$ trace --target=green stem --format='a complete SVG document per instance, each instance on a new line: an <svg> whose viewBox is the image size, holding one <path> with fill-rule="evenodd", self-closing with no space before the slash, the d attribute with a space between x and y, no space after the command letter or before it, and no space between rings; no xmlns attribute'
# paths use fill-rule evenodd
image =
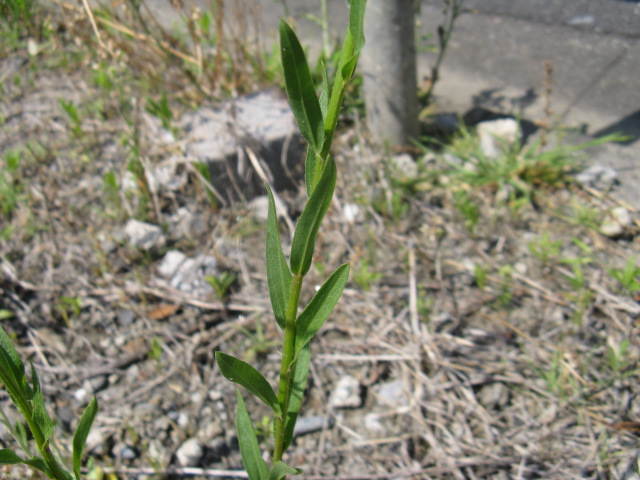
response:
<svg viewBox="0 0 640 480"><path fill-rule="evenodd" d="M293 375L295 368L295 361L296 355L295 348L296 324L298 304L303 280L303 275L293 275L290 291L289 300L285 316L286 323L284 332L283 349L278 392L278 400L281 406L282 412L282 418L276 418L275 425L275 441L273 457L273 463L282 460L282 456L284 451L285 437L285 428L288 415L288 409L292 391Z"/></svg>
<svg viewBox="0 0 640 480"><path fill-rule="evenodd" d="M21 409L30 430L33 436L37 448L48 467L49 467L52 479L57 480L67 480L68 476L65 471L61 468L52 452L51 452L48 440L45 440L44 435L31 414L30 406L26 403L24 410Z"/></svg>

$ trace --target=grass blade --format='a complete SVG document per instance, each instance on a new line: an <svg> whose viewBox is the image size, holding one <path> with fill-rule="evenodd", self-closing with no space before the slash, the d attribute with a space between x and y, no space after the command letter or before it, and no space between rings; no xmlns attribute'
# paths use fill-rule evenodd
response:
<svg viewBox="0 0 640 480"><path fill-rule="evenodd" d="M286 22L280 21L280 34L281 50L287 95L293 112L301 132L306 141L312 146L314 151L319 151L322 146L324 138L324 124L322 114L308 65L304 52L295 33Z"/></svg>
<svg viewBox="0 0 640 480"><path fill-rule="evenodd" d="M298 220L291 248L291 270L293 274L305 276L310 267L318 231L330 204L336 184L336 167L332 158L328 157L325 163L324 169L318 183Z"/></svg>
<svg viewBox="0 0 640 480"><path fill-rule="evenodd" d="M349 276L350 264L343 264L335 270L318 291L311 300L300 315L297 321L296 342L296 351L298 351L310 341L323 325L335 307L341 295Z"/></svg>
<svg viewBox="0 0 640 480"><path fill-rule="evenodd" d="M285 317L286 309L289 299L289 294L291 283L291 273L287 264L283 251L279 233L277 215L273 195L269 186L266 186L269 199L269 205L267 222L266 245L266 261L267 279L270 298L274 315L279 326L283 329L285 328Z"/></svg>
<svg viewBox="0 0 640 480"><path fill-rule="evenodd" d="M216 354L216 361L222 373L227 379L244 387L273 410L275 415L279 417L283 414L276 395L271 386L261 373L247 363L234 357L218 351Z"/></svg>
<svg viewBox="0 0 640 480"><path fill-rule="evenodd" d="M73 467L76 480L81 480L80 472L82 457L86 443L87 438L92 425L98 410L98 404L95 396L89 403L85 409L80 420L73 439Z"/></svg>
<svg viewBox="0 0 640 480"><path fill-rule="evenodd" d="M241 395L237 390L237 400L236 427L242 460L246 471L250 480L268 480L269 476L269 469L262 457L255 430L252 423Z"/></svg>

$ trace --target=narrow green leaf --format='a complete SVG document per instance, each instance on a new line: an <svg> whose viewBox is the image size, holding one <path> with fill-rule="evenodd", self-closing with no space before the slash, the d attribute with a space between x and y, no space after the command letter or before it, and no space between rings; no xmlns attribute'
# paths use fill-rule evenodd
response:
<svg viewBox="0 0 640 480"><path fill-rule="evenodd" d="M0 465L13 465L17 464L24 463L24 460L12 451L13 450L6 449L0 449Z"/></svg>
<svg viewBox="0 0 640 480"><path fill-rule="evenodd" d="M366 5L366 0L350 0L350 8L349 31L353 40L354 49L354 53L358 54L364 45L365 41L364 34L364 17Z"/></svg>
<svg viewBox="0 0 640 480"><path fill-rule="evenodd" d="M31 396L31 393L25 377L24 365L11 340L3 328L0 326L0 379L7 389L13 400L16 396L24 401ZM16 405L20 408L22 406Z"/></svg>
<svg viewBox="0 0 640 480"><path fill-rule="evenodd" d="M279 326L283 329L285 328L285 317L289 296L292 277L283 252L280 237L276 210L272 192L269 186L266 185L269 201L269 205L267 222L266 245L266 259L267 279L270 298L274 315Z"/></svg>
<svg viewBox="0 0 640 480"><path fill-rule="evenodd" d="M227 379L244 387L273 410L276 416L281 417L282 413L281 408L274 391L266 379L253 367L247 363L234 357L218 351L216 354L216 361L222 373Z"/></svg>
<svg viewBox="0 0 640 480"><path fill-rule="evenodd" d="M359 56L358 55L354 55L348 59L345 63L341 70L342 77L344 82L344 89L349 81L352 77L356 67Z"/></svg>
<svg viewBox="0 0 640 480"><path fill-rule="evenodd" d="M245 469L250 480L268 480L269 476L269 469L262 457L255 430L252 423L241 395L237 390L237 400L236 427L241 455Z"/></svg>
<svg viewBox="0 0 640 480"><path fill-rule="evenodd" d="M296 340L296 351L298 351L312 339L315 334L319 331L335 307L341 295L349 276L350 264L343 264L335 270L318 291L311 300L300 315L297 321Z"/></svg>
<svg viewBox="0 0 640 480"><path fill-rule="evenodd" d="M286 416L284 446L285 451L289 447L293 437L293 433L298 414L301 407L304 393L306 387L311 357L310 348L310 343L307 343L298 353L294 372L292 390L289 405L289 410Z"/></svg>
<svg viewBox="0 0 640 480"><path fill-rule="evenodd" d="M43 459L37 457L33 457L26 460L25 459L23 463L36 469L41 471L51 478L54 478L48 466ZM67 479L72 480L72 479L67 473ZM62 472L65 473L67 472Z"/></svg>
<svg viewBox="0 0 640 480"><path fill-rule="evenodd" d="M281 20L280 25L280 36L282 60L284 72L286 89L290 104L302 135L315 151L319 151L323 143L324 133L323 118L307 61L303 50L295 33L287 23Z"/></svg>
<svg viewBox="0 0 640 480"><path fill-rule="evenodd" d="M330 88L328 74L324 62L321 62L322 77L321 92L319 98L319 103L321 110L323 118L326 117L329 105L330 92Z"/></svg>
<svg viewBox="0 0 640 480"><path fill-rule="evenodd" d="M89 402L82 415L73 438L73 467L76 480L81 480L80 472L82 460L82 457L88 435L98 410L98 404L95 397Z"/></svg>
<svg viewBox="0 0 640 480"><path fill-rule="evenodd" d="M293 468L281 461L277 461L273 466L269 474L269 480L280 480L284 479L288 475L298 474L302 473L302 470Z"/></svg>
<svg viewBox="0 0 640 480"><path fill-rule="evenodd" d="M316 161L317 154L309 144L307 147L305 165L305 183L308 197L310 197L313 191L315 180L315 171L317 162Z"/></svg>
<svg viewBox="0 0 640 480"><path fill-rule="evenodd" d="M45 442L49 440L54 432L56 424L54 420L52 420L45 406L38 376L33 364L31 364L31 370L33 394L31 401L33 419L36 427L39 428Z"/></svg>
<svg viewBox="0 0 640 480"><path fill-rule="evenodd" d="M292 243L290 260L292 274L306 275L310 267L317 237L318 230L331 202L336 183L336 167L332 158L328 157L319 181L298 220Z"/></svg>

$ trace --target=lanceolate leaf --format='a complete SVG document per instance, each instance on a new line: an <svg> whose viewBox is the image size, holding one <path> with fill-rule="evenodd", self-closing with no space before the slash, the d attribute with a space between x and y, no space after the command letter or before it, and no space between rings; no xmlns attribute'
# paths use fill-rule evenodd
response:
<svg viewBox="0 0 640 480"><path fill-rule="evenodd" d="M285 328L285 314L288 302L291 283L291 273L288 266L283 252L279 233L277 215L273 195L269 186L266 186L269 199L269 205L267 222L266 245L266 263L268 287L271 302L274 315L279 326L283 329Z"/></svg>
<svg viewBox="0 0 640 480"><path fill-rule="evenodd" d="M326 116L328 109L330 95L330 91L329 80L327 72L326 67L323 62L321 62L322 72L322 79L321 92L319 98L319 102L323 118Z"/></svg>
<svg viewBox="0 0 640 480"><path fill-rule="evenodd" d="M298 220L291 248L291 270L293 274L306 275L310 267L318 231L330 204L336 184L336 167L332 157L327 157L321 177Z"/></svg>
<svg viewBox="0 0 640 480"><path fill-rule="evenodd" d="M301 406L308 375L311 356L310 351L309 342L298 353L293 378L293 382L292 391L289 404L289 411L286 415L285 429L284 450L288 448L293 438L293 433L299 410Z"/></svg>
<svg viewBox="0 0 640 480"><path fill-rule="evenodd" d="M308 343L323 325L335 307L341 295L349 276L349 264L343 264L335 270L318 291L300 315L297 321L296 342L296 352Z"/></svg>
<svg viewBox="0 0 640 480"><path fill-rule="evenodd" d="M282 59L287 93L291 107L301 132L304 137L314 150L319 151L322 145L324 137L324 128L320 106L304 52L295 33L286 22L280 21L280 36Z"/></svg>
<svg viewBox="0 0 640 480"><path fill-rule="evenodd" d="M8 449L0 449L0 465L10 465L19 464L24 462L24 460L12 451Z"/></svg>
<svg viewBox="0 0 640 480"><path fill-rule="evenodd" d="M31 364L31 370L33 389L32 408L33 418L35 425L40 431L43 436L43 441L48 441L55 430L56 423L50 417L45 407L38 376L34 367ZM34 427L31 424L30 427Z"/></svg>
<svg viewBox="0 0 640 480"><path fill-rule="evenodd" d="M282 412L275 393L266 379L253 367L247 363L232 356L220 352L216 352L216 360L223 375L229 380L243 386L273 410L276 416L280 417Z"/></svg>
<svg viewBox="0 0 640 480"><path fill-rule="evenodd" d="M87 438L98 410L98 405L95 396L89 403L85 409L80 420L73 439L73 467L76 480L81 480L80 472L83 454Z"/></svg>
<svg viewBox="0 0 640 480"><path fill-rule="evenodd" d="M350 8L349 31L353 40L354 53L357 55L364 45L365 40L364 37L364 16L366 4L366 0L350 0Z"/></svg>
<svg viewBox="0 0 640 480"><path fill-rule="evenodd" d="M48 466L43 459L36 457L32 457L34 458L26 459L23 463L43 472L51 478L53 478L51 471ZM68 480L73 480L66 472L62 472Z"/></svg>
<svg viewBox="0 0 640 480"><path fill-rule="evenodd" d="M295 469L289 466L281 461L277 461L273 466L269 474L269 480L281 480L286 477L286 475L294 474L298 474L302 473L302 469Z"/></svg>
<svg viewBox="0 0 640 480"><path fill-rule="evenodd" d="M2 327L0 327L0 379L7 389L9 394L14 400L18 402L17 407L21 409L25 407L24 402L31 396L31 392L25 376L24 365L11 340Z"/></svg>
<svg viewBox="0 0 640 480"><path fill-rule="evenodd" d="M269 469L262 457L256 434L250 418L241 395L237 390L237 402L236 427L241 455L245 469L250 480L269 480Z"/></svg>

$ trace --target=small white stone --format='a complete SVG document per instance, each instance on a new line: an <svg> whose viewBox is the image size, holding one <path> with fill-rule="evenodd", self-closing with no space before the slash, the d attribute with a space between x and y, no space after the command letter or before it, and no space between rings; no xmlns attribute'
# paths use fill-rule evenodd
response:
<svg viewBox="0 0 640 480"><path fill-rule="evenodd" d="M623 207L615 207L605 217L600 227L600 230L603 235L610 237L616 237L622 235L632 224L633 220L629 211Z"/></svg>
<svg viewBox="0 0 640 480"><path fill-rule="evenodd" d="M343 217L346 222L352 224L358 221L362 221L362 217L363 217L361 209L357 204L353 203L348 203L343 206Z"/></svg>
<svg viewBox="0 0 640 480"><path fill-rule="evenodd" d="M151 250L156 248L160 248L165 245L166 241L161 229L158 226L133 219L130 219L124 227L124 233L129 242L132 246L147 250Z"/></svg>
<svg viewBox="0 0 640 480"><path fill-rule="evenodd" d="M512 118L503 118L480 123L477 127L477 132L479 136L481 149L484 155L489 158L497 158L505 147L512 147L521 137L521 130L517 121Z"/></svg>
<svg viewBox="0 0 640 480"><path fill-rule="evenodd" d="M197 466L203 454L203 448L200 442L195 438L190 438L183 443L176 451L176 459L179 465L186 467L192 467Z"/></svg>
<svg viewBox="0 0 640 480"><path fill-rule="evenodd" d="M177 250L171 250L165 254L158 268L159 274L165 278L169 278L172 277L186 258L185 254Z"/></svg>
<svg viewBox="0 0 640 480"><path fill-rule="evenodd" d="M359 382L354 376L346 375L338 381L331 395L329 402L329 406L336 408L359 408L362 404L362 399L360 393L361 387Z"/></svg>
<svg viewBox="0 0 640 480"><path fill-rule="evenodd" d="M383 425L380 420L380 416L375 413L367 413L364 418L364 425L366 429L370 432L374 434L381 434L385 433L385 429Z"/></svg>
<svg viewBox="0 0 640 480"><path fill-rule="evenodd" d="M404 407L409 405L409 400L405 392L405 388L403 382L400 380L394 380L381 385L378 391L378 400L379 404L394 407Z"/></svg>
<svg viewBox="0 0 640 480"><path fill-rule="evenodd" d="M395 177L401 180L409 180L414 178L417 176L418 172L417 164L411 156L405 153L395 156L391 158L391 163Z"/></svg>
<svg viewBox="0 0 640 480"><path fill-rule="evenodd" d="M249 210L254 216L256 220L263 223L267 221L269 204L268 196L259 196L250 201L247 206ZM274 195L274 200L276 211L278 218L283 218L287 210L286 206L282 200L276 195Z"/></svg>

